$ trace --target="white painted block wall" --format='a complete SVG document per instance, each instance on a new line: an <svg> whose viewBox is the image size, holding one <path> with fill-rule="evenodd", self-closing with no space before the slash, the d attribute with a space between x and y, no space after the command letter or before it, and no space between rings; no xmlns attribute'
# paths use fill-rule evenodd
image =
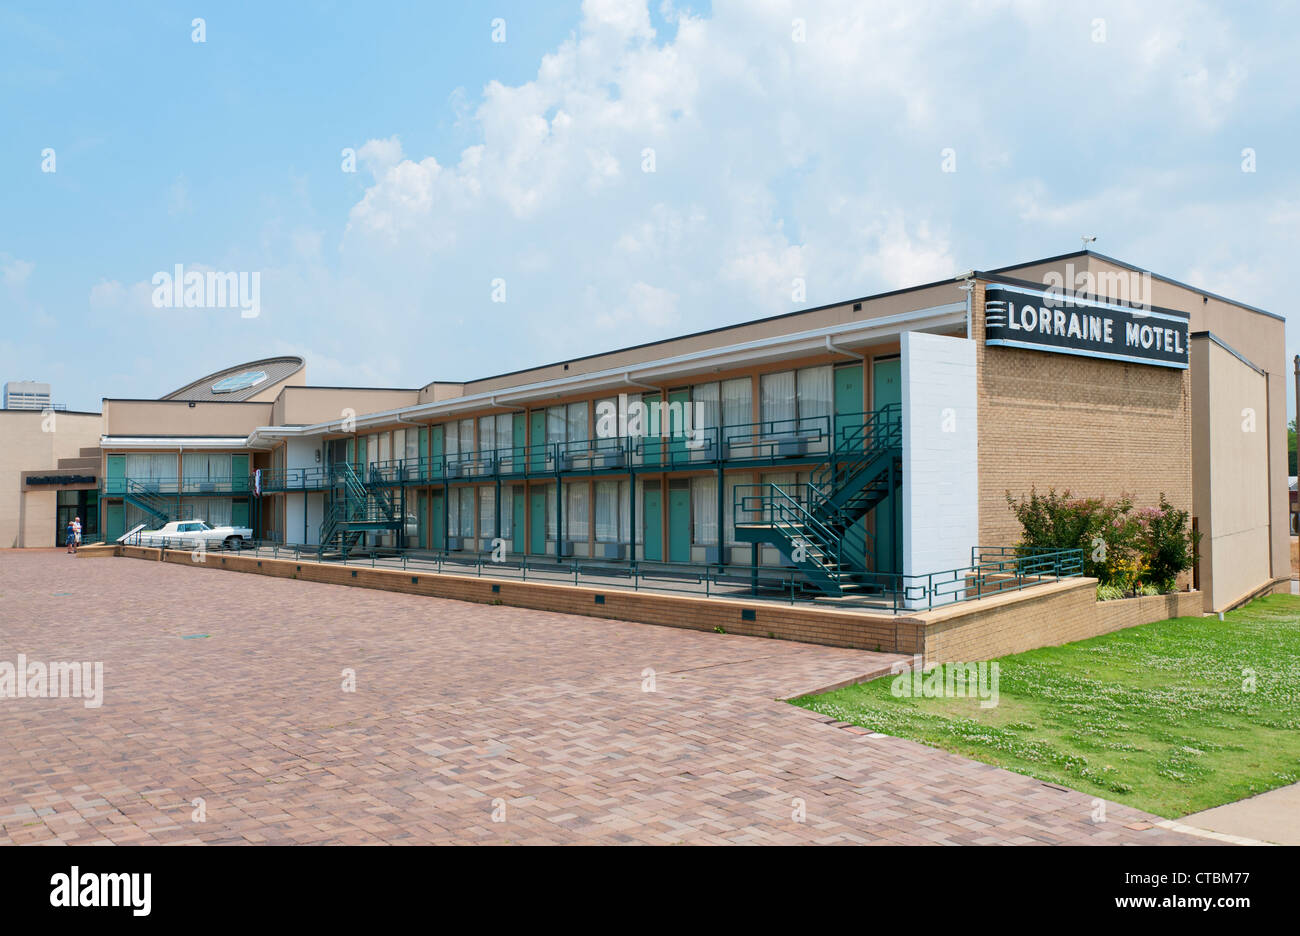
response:
<svg viewBox="0 0 1300 936"><path fill-rule="evenodd" d="M969 566L971 547L978 544L978 450L976 350L973 340L906 331L901 337L903 463L902 496L903 521L903 571L908 577ZM925 606L919 595L909 602L909 607ZM908 579L908 585L924 584Z"/></svg>
<svg viewBox="0 0 1300 936"><path fill-rule="evenodd" d="M290 492L285 497L285 543L301 543L314 545L318 543L320 525L323 520L323 495L318 493L307 494L305 506L303 494ZM286 446L286 468L315 467L321 463L316 461L316 451L322 449L323 443L320 438L288 439ZM304 535L304 505L306 510L306 530Z"/></svg>

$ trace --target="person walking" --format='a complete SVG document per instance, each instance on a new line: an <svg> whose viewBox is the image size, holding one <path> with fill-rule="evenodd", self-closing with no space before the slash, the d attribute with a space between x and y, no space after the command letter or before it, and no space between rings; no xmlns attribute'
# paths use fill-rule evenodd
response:
<svg viewBox="0 0 1300 936"><path fill-rule="evenodd" d="M79 516L75 516L73 523L74 543L73 552L75 553L82 543L82 525Z"/></svg>
<svg viewBox="0 0 1300 936"><path fill-rule="evenodd" d="M65 537L65 542L66 552L70 554L74 552L74 548L75 534L73 524L70 520L66 526Z"/></svg>

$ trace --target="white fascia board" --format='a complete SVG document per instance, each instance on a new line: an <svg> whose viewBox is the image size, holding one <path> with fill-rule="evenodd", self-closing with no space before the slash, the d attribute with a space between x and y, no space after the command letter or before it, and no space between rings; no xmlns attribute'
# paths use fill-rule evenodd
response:
<svg viewBox="0 0 1300 936"><path fill-rule="evenodd" d="M962 301L890 316L852 322L681 355L670 358L523 385L519 387L476 394L433 403L420 404L358 416L355 420L356 429L400 420L402 416L435 416L482 408L485 404L502 406L593 390L627 388L632 381L679 378L721 369L824 351L828 337L842 348L913 330L929 331L966 323L966 303ZM342 419L298 427L259 426L248 438L251 444L264 437L285 438L320 435L339 429Z"/></svg>
<svg viewBox="0 0 1300 936"><path fill-rule="evenodd" d="M235 449L251 447L246 437L123 437L101 436L100 447L117 450L128 449Z"/></svg>

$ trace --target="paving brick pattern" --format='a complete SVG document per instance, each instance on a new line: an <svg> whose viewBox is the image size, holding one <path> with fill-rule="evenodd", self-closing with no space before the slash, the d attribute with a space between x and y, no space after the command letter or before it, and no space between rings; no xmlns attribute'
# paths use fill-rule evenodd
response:
<svg viewBox="0 0 1300 936"><path fill-rule="evenodd" d="M1110 803L1106 823L1093 824L1091 798L906 741L854 732L777 699L889 666L889 655L611 621L124 559L75 559L57 551L0 551L0 660L103 661L106 685L102 707L88 710L80 699L0 699L0 844L55 843L1074 843L1195 843L1202 840L1150 825L1151 816ZM356 692L343 692L343 669L356 670ZM195 798L203 799L207 821L193 822ZM654 692L643 691L645 669L654 669Z"/></svg>

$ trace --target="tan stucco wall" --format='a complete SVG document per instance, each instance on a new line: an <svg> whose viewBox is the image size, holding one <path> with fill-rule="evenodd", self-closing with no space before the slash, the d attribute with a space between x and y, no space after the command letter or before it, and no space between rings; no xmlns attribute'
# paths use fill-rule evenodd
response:
<svg viewBox="0 0 1300 936"><path fill-rule="evenodd" d="M1268 473L1269 441L1267 435L1268 379L1208 338L1193 339L1192 354L1194 415L1193 428L1195 459L1194 509L1201 534L1200 588L1206 597L1206 610L1221 610L1268 582L1270 545Z"/></svg>
<svg viewBox="0 0 1300 936"><path fill-rule="evenodd" d="M272 415L272 425L310 425L344 418L346 409L351 409L356 416L414 405L421 401L418 390L396 389L310 387L289 387L276 400Z"/></svg>
<svg viewBox="0 0 1300 936"><path fill-rule="evenodd" d="M470 381L463 386L463 395L490 392L521 385L639 364L670 357L835 325L857 322L965 301L965 295L955 281L922 289L889 294L863 301L861 311L854 311L852 301L787 316L750 322L694 336L688 336L568 362L567 371L564 362L501 376Z"/></svg>
<svg viewBox="0 0 1300 936"><path fill-rule="evenodd" d="M240 402L202 402L104 399L103 406L105 433L111 436L245 436L256 427L267 425L271 417L273 404Z"/></svg>
<svg viewBox="0 0 1300 936"><path fill-rule="evenodd" d="M40 411L0 410L0 547L46 547L55 545L55 494L54 490L22 492L21 472L56 468L59 458L77 458L82 448L92 448L98 445L102 427L101 415L57 412L48 417Z"/></svg>

